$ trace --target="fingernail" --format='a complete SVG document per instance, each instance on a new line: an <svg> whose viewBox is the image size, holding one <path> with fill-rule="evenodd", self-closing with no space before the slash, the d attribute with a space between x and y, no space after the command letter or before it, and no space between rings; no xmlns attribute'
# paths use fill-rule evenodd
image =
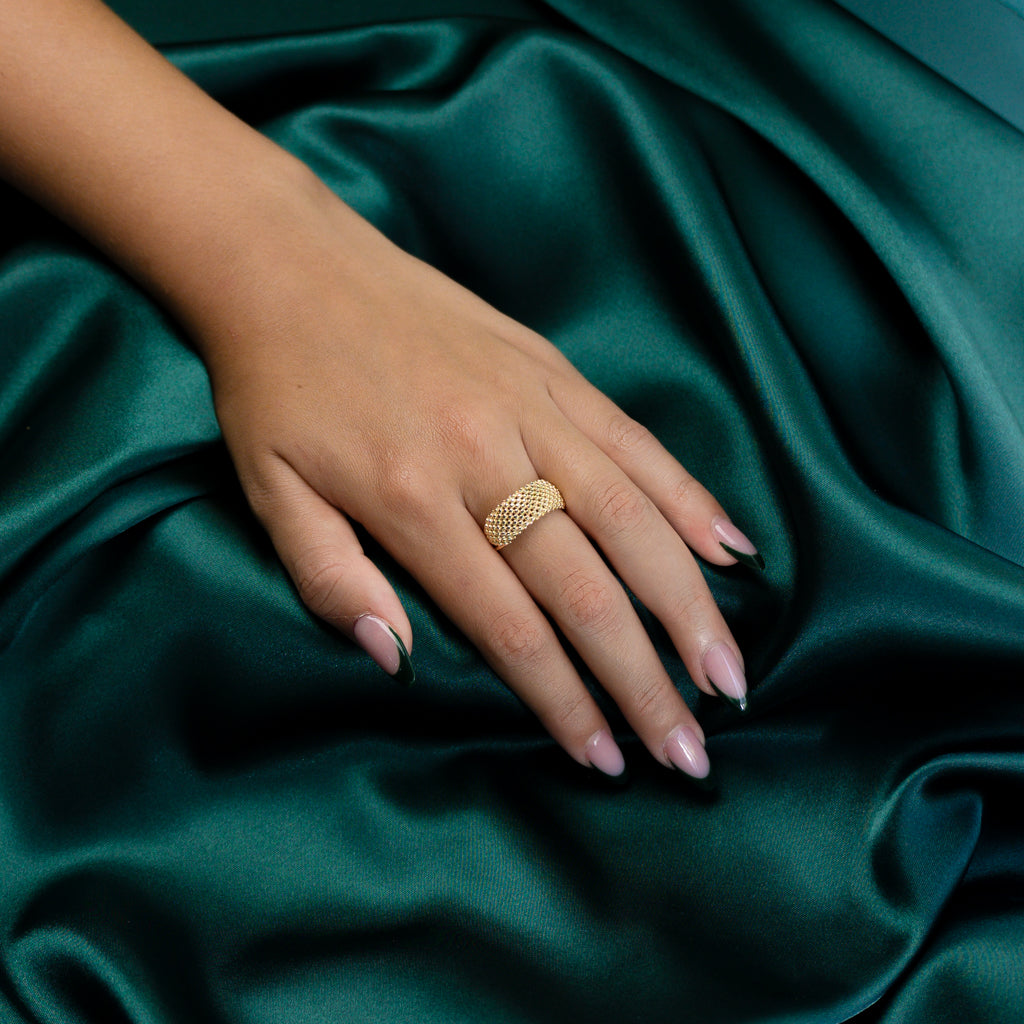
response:
<svg viewBox="0 0 1024 1024"><path fill-rule="evenodd" d="M707 778L710 772L710 764L704 746L694 731L688 727L678 726L670 732L664 746L665 755L675 767L695 779L701 780Z"/></svg>
<svg viewBox="0 0 1024 1024"><path fill-rule="evenodd" d="M707 680L718 693L740 711L747 711L747 686L743 671L732 649L723 642L709 649L703 656L702 665Z"/></svg>
<svg viewBox="0 0 1024 1024"><path fill-rule="evenodd" d="M733 524L728 520L722 517L717 517L712 524L713 531L720 545L728 554L749 567L761 571L765 570L765 561L751 541Z"/></svg>
<svg viewBox="0 0 1024 1024"><path fill-rule="evenodd" d="M601 730L590 737L585 746L585 756L591 765L610 777L617 778L623 776L625 769L625 761L620 749L611 734L606 730Z"/></svg>
<svg viewBox="0 0 1024 1024"><path fill-rule="evenodd" d="M357 642L370 656L379 667L399 682L408 685L414 681L415 675L407 649L398 634L389 624L379 617L369 614L363 614L354 623L354 635Z"/></svg>

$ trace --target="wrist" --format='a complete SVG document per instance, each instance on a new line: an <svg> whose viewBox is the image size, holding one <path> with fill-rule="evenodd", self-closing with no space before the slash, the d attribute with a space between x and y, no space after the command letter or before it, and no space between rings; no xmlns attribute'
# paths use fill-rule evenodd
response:
<svg viewBox="0 0 1024 1024"><path fill-rule="evenodd" d="M410 258L327 187L305 164L281 150L264 160L242 187L233 187L207 218L196 217L194 245L160 268L160 283L153 289L189 333L219 392L224 384L257 374L267 365L278 367L281 348L289 343L304 315L330 306L349 330L330 339L334 348L347 345L349 336L356 337L374 295L386 295Z"/></svg>
<svg viewBox="0 0 1024 1024"><path fill-rule="evenodd" d="M309 229L322 215L332 194L305 164L255 132L242 153L208 167L204 184L192 183L192 194L167 215L164 225L146 227L132 256L123 263L193 334L201 348L204 339L219 332L226 316L239 316L244 305L271 285L274 265L282 266L296 233Z"/></svg>

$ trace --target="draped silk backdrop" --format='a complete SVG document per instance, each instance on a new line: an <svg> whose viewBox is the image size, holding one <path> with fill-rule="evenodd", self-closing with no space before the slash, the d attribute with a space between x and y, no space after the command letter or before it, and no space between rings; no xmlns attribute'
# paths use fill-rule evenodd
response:
<svg viewBox="0 0 1024 1024"><path fill-rule="evenodd" d="M660 626L644 615L666 664L703 721L718 782L707 794L654 763L608 705L633 778L620 790L572 763L400 568L365 538L411 614L418 682L406 691L304 610L246 506L220 441L204 369L173 321L92 249L10 190L0 196L0 1019L17 1023L304 1024L311 1022L633 1022L678 1018L710 1024L1017 1022L1024 1018L1024 520L1024 135L838 5L827 0L501 3L299 3L146 5L119 8L213 95L299 156L387 235L554 341L594 383L647 425L719 498L768 559L765 575L707 567L707 577L746 655L753 694L745 717L698 694Z"/></svg>

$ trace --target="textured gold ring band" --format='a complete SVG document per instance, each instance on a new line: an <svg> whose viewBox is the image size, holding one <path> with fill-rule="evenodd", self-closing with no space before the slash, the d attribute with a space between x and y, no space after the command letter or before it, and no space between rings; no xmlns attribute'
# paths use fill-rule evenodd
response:
<svg viewBox="0 0 1024 1024"><path fill-rule="evenodd" d="M490 543L500 550L506 546L528 527L551 511L565 508L564 500L558 488L547 480L537 479L515 491L490 512L485 521L484 531Z"/></svg>

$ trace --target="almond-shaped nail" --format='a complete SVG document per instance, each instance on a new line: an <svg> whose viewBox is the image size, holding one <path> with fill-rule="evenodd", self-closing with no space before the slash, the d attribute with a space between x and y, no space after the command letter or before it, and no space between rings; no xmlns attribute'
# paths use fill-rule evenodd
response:
<svg viewBox="0 0 1024 1024"><path fill-rule="evenodd" d="M707 680L718 693L740 711L747 711L747 686L744 673L735 654L727 644L720 643L707 651L703 656L702 665Z"/></svg>
<svg viewBox="0 0 1024 1024"><path fill-rule="evenodd" d="M354 625L354 635L357 642L381 669L401 683L408 685L414 681L415 675L407 649L396 631L384 620L374 615L364 614L357 619Z"/></svg>
<svg viewBox="0 0 1024 1024"><path fill-rule="evenodd" d="M710 772L710 763L703 744L693 730L684 726L678 726L670 732L665 742L664 751L667 758L675 767L695 779L702 780L707 778Z"/></svg>
<svg viewBox="0 0 1024 1024"><path fill-rule="evenodd" d="M625 761L620 749L611 734L606 730L601 730L590 737L585 746L585 756L591 765L610 777L621 778L625 771Z"/></svg>
<svg viewBox="0 0 1024 1024"><path fill-rule="evenodd" d="M728 520L718 516L712 523L712 529L720 545L728 554L749 567L761 571L765 570L765 561L751 541L733 524Z"/></svg>

